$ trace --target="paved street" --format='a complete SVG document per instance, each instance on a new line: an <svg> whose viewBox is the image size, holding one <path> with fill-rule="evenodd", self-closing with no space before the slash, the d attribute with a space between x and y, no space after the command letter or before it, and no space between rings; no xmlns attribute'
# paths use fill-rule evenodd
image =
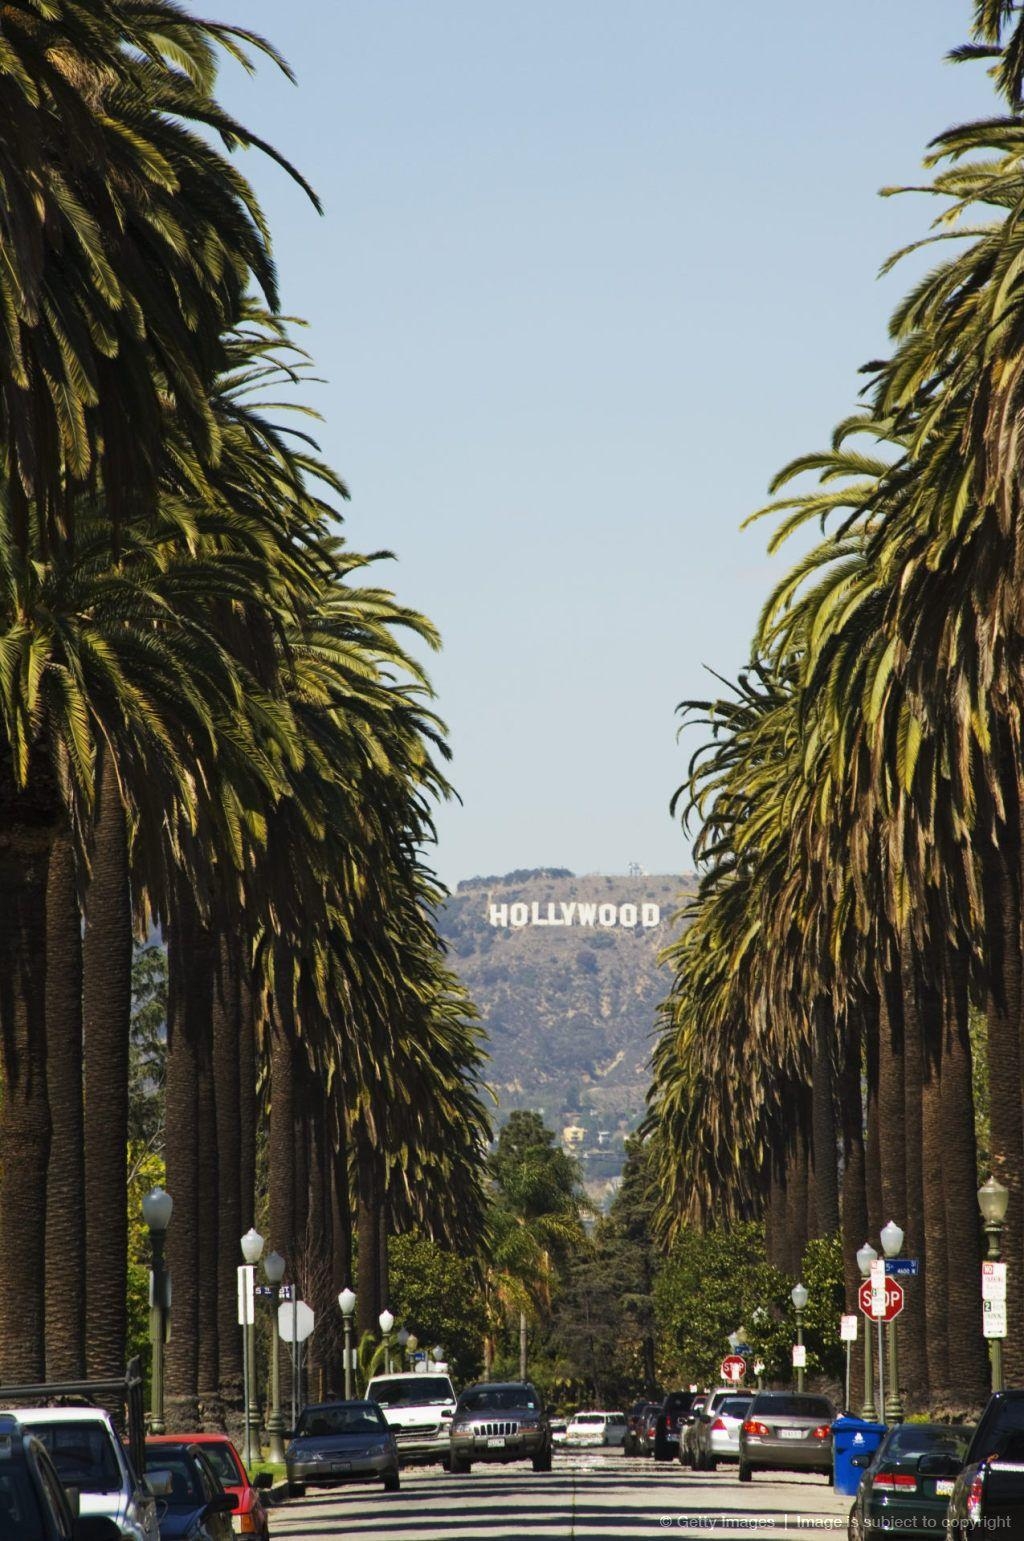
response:
<svg viewBox="0 0 1024 1541"><path fill-rule="evenodd" d="M619 1451L556 1454L554 1471L548 1475L534 1475L528 1464L486 1468L478 1465L467 1477L455 1478L434 1469L404 1471L402 1493L386 1496L379 1487L312 1493L304 1502L291 1502L273 1514L272 1541L290 1538L374 1537L384 1541L522 1541L526 1538L557 1538L561 1541L636 1541L662 1534L728 1536L733 1541L796 1541L797 1537L845 1536L850 1499L837 1497L821 1477L784 1474L755 1477L750 1485L739 1486L734 1467L722 1467L716 1474L696 1476L675 1464L655 1467L650 1461L626 1460Z"/></svg>

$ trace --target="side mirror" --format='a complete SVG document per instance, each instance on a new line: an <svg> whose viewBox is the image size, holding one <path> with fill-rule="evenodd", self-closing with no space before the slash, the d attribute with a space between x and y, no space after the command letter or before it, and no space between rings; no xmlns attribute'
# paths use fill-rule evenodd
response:
<svg viewBox="0 0 1024 1541"><path fill-rule="evenodd" d="M80 1514L80 1491L78 1487L70 1486L64 1489L71 1515L76 1521Z"/></svg>
<svg viewBox="0 0 1024 1541"><path fill-rule="evenodd" d="M942 1478L955 1477L961 1472L963 1463L955 1456L947 1452L935 1452L922 1455L918 1461L917 1468L920 1475L930 1476Z"/></svg>
<svg viewBox="0 0 1024 1541"><path fill-rule="evenodd" d="M274 1478L272 1472L264 1471L255 1474L253 1481L254 1488L260 1491L268 1491L274 1486Z"/></svg>
<svg viewBox="0 0 1024 1541"><path fill-rule="evenodd" d="M441 1418L449 1418L449 1419L453 1417L453 1409L447 1408L443 1408L441 1414Z"/></svg>
<svg viewBox="0 0 1024 1541"><path fill-rule="evenodd" d="M239 1501L234 1494L222 1493L209 1500L203 1509L204 1516L208 1516L232 1512L235 1508Z"/></svg>

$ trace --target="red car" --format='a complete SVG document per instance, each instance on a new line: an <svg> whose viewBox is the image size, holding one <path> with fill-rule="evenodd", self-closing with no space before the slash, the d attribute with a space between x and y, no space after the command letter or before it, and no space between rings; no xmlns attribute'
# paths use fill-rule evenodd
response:
<svg viewBox="0 0 1024 1541"><path fill-rule="evenodd" d="M189 1433L147 1437L146 1447L187 1442L201 1447L226 1491L235 1497L236 1503L231 1517L234 1533L255 1536L261 1541L270 1541L268 1516L260 1492L272 1487L273 1479L270 1473L258 1473L251 1482L240 1457L229 1437L218 1433Z"/></svg>

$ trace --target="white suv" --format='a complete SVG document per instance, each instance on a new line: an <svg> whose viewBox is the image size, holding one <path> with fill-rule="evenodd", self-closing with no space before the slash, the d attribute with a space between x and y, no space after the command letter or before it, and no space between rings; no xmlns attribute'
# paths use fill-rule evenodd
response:
<svg viewBox="0 0 1024 1541"><path fill-rule="evenodd" d="M365 1396L379 1405L389 1426L395 1434L400 1459L403 1464L446 1462L450 1452L450 1428L456 1401L453 1385L447 1373L430 1372L424 1373L398 1373L372 1377Z"/></svg>
<svg viewBox="0 0 1024 1541"><path fill-rule="evenodd" d="M141 1476L135 1473L108 1414L97 1407L24 1407L9 1409L24 1431L35 1435L45 1446L65 1488L78 1490L81 1516L102 1516L114 1521L125 1541L160 1541L155 1500Z"/></svg>

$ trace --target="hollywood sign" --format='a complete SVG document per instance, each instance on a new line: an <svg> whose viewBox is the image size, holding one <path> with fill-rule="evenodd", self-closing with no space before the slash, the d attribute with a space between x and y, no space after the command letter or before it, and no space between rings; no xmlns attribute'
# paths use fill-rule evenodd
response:
<svg viewBox="0 0 1024 1541"><path fill-rule="evenodd" d="M610 903L550 902L545 905L535 901L530 904L519 902L507 904L490 903L489 918L490 926L520 928L528 926L570 926L611 928L617 926L633 929L639 925L645 928L653 928L661 923L661 910L657 903L626 903L619 905Z"/></svg>

